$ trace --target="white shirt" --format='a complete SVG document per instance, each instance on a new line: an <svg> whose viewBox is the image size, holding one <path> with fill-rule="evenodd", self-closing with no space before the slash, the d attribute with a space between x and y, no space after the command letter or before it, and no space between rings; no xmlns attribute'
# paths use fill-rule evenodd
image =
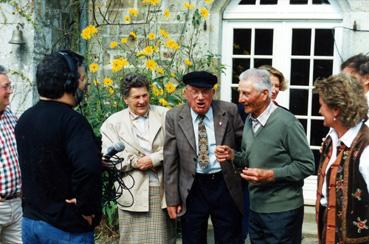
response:
<svg viewBox="0 0 369 244"><path fill-rule="evenodd" d="M328 135L332 138L332 154L327 166L325 174L327 175L328 170L332 164L333 164L337 157L337 146L342 142L346 147L350 148L354 139L357 135L363 123L361 122L354 127L350 129L340 138L338 138L338 134L332 127ZM360 158L359 165L359 170L365 181L369 193L369 145L363 151ZM323 180L322 192L321 205L326 206L327 204L327 200L325 196L327 195L327 191L326 176Z"/></svg>

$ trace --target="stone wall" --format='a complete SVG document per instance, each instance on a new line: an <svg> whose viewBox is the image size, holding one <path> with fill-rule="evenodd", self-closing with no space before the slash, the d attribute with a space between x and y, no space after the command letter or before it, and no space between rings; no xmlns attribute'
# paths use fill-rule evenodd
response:
<svg viewBox="0 0 369 244"><path fill-rule="evenodd" d="M11 100L11 108L18 116L26 109L34 104L38 100L38 96L35 86L35 78L36 66L44 55L61 48L70 48L78 51L80 49L78 41L80 16L80 2L88 2L88 0L72 0L68 1L50 0L13 0L0 3L0 44L1 48L0 59L0 64L6 67L9 71L9 75L15 87ZM17 24L21 24L25 44L21 45L8 43Z"/></svg>

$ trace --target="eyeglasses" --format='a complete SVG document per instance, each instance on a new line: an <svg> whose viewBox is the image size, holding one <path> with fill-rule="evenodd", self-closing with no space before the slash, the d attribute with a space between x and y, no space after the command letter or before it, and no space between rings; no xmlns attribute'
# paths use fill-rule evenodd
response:
<svg viewBox="0 0 369 244"><path fill-rule="evenodd" d="M197 98L200 94L205 97L207 97L211 95L212 93L212 89L190 89L189 91L192 97Z"/></svg>
<svg viewBox="0 0 369 244"><path fill-rule="evenodd" d="M0 85L0 89L1 88L7 91L11 91L10 92L14 90L14 86L10 83L6 83L8 84Z"/></svg>

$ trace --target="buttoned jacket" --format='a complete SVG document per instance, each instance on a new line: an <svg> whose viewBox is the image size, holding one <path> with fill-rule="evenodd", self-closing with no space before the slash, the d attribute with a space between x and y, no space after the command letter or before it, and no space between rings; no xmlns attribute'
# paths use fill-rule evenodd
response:
<svg viewBox="0 0 369 244"><path fill-rule="evenodd" d="M170 206L182 205L182 212L178 215L183 215L186 211L186 201L193 184L196 172L197 154L194 130L192 120L190 106L186 103L169 111L166 116L166 124L165 122L166 131L164 149L164 179L167 205ZM227 145L236 150L240 147L242 137L243 123L241 119L236 105L228 102L220 101L212 101L214 131L217 145ZM243 213L243 195L241 187L241 179L238 170L235 169L230 161L221 163L222 173L226 184L231 196L241 213Z"/></svg>

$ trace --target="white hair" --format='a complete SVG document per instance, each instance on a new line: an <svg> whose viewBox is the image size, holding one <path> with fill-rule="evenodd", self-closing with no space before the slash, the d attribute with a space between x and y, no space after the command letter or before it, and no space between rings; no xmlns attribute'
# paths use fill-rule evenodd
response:
<svg viewBox="0 0 369 244"><path fill-rule="evenodd" d="M264 69L252 68L245 71L240 74L239 79L241 81L251 80L254 85L255 89L259 91L260 92L264 90L268 90L269 96L270 97L271 97L272 91L272 85L270 79L270 73L266 70Z"/></svg>

